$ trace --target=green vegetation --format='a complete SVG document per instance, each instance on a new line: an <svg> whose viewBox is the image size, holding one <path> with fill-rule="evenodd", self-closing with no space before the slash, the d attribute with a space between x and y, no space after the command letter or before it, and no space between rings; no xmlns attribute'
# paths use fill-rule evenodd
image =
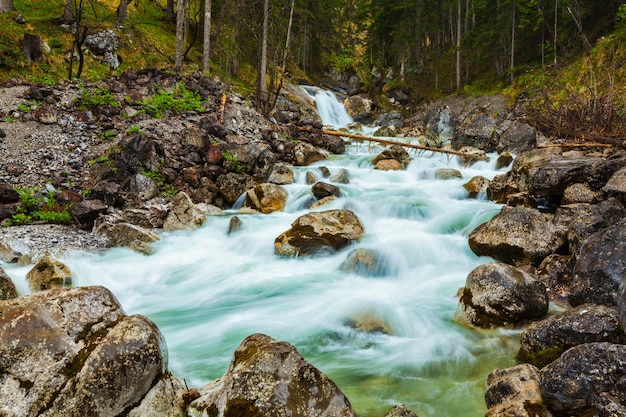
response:
<svg viewBox="0 0 626 417"><path fill-rule="evenodd" d="M166 183L162 173L159 171L142 171L141 174L155 182L163 191L163 195L170 198L177 194L178 192L174 185Z"/></svg>
<svg viewBox="0 0 626 417"><path fill-rule="evenodd" d="M222 156L227 166L227 168L233 169L234 171L238 173L242 173L244 169L243 165L239 162L237 156L231 153L232 152L228 149L227 149L223 152Z"/></svg>
<svg viewBox="0 0 626 417"><path fill-rule="evenodd" d="M87 109L91 109L95 108L99 106L105 106L120 107L120 104L109 90L98 88L91 90L83 88L81 92L81 96L79 100L79 109L83 110Z"/></svg>
<svg viewBox="0 0 626 417"><path fill-rule="evenodd" d="M57 203L55 194L52 190L42 194L37 187L15 187L14 189L20 198L20 207L17 213L13 215L7 225L27 224L37 221L42 221L50 223L69 223L71 219L67 206L62 206Z"/></svg>
<svg viewBox="0 0 626 417"><path fill-rule="evenodd" d="M204 110L201 104L201 99L197 92L188 90L184 83L177 83L173 91L169 91L159 88L153 97L150 97L138 103L143 106L145 112L156 118L163 118L166 111L182 112L187 111L196 111L200 112Z"/></svg>
<svg viewBox="0 0 626 417"><path fill-rule="evenodd" d="M126 132L124 133L129 134L134 134L139 133L141 132L141 128L139 126L135 125L134 125L124 131Z"/></svg>

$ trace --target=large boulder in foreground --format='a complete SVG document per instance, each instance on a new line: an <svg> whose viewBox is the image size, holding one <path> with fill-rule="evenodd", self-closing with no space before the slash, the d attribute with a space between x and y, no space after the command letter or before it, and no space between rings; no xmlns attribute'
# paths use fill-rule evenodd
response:
<svg viewBox="0 0 626 417"><path fill-rule="evenodd" d="M605 417L612 416L624 416L626 412L626 346L621 344L599 343L590 343L577 346L568 350L559 358L542 369L540 373L540 385L543 398L548 408L556 416L563 417L588 415Z"/></svg>
<svg viewBox="0 0 626 417"><path fill-rule="evenodd" d="M355 213L349 210L328 210L330 211L308 213L300 217L292 224L290 229L286 231L276 238L274 245L275 253L280 256L292 257L333 253L353 242L359 240L364 231L363 227Z"/></svg>
<svg viewBox="0 0 626 417"><path fill-rule="evenodd" d="M626 334L620 325L616 308L598 305L584 305L551 317L541 321L532 323L521 335L521 344L517 359L542 367L555 360L564 352L570 348L582 344L596 342L606 342L622 344L626 343Z"/></svg>
<svg viewBox="0 0 626 417"><path fill-rule="evenodd" d="M191 403L188 412L191 417L208 416L254 416L277 417L292 416L331 417L356 417L349 401L331 380L305 360L292 345L285 342L277 341L263 334L255 334L246 338L236 350L228 370L223 376L200 389L201 397Z"/></svg>
<svg viewBox="0 0 626 417"><path fill-rule="evenodd" d="M156 415L157 408L162 416L178 416L183 410L180 398L182 387L167 371L167 353L162 335L154 324L142 315L127 316L111 292L103 287L82 287L69 289L54 289L0 303L0 396L2 400L2 414L6 416L108 416L125 415L135 408L144 405L148 415ZM166 401L158 401L149 393L163 382L171 388L165 390Z"/></svg>
<svg viewBox="0 0 626 417"><path fill-rule="evenodd" d="M574 274L570 291L569 302L574 306L586 303L594 303L615 306L617 301L617 291L621 280L626 274L626 220L622 220L616 224L606 229L596 232L585 241L580 248L574 268Z"/></svg>
<svg viewBox="0 0 626 417"><path fill-rule="evenodd" d="M521 323L544 317L548 310L548 297L545 286L531 275L518 268L502 263L488 263L475 268L468 276L460 298L460 303L456 313L455 318L458 322L486 328Z"/></svg>
<svg viewBox="0 0 626 417"><path fill-rule="evenodd" d="M539 370L531 364L522 364L511 368L494 370L487 376L487 388L485 394L485 400L488 410L485 417L547 417L547 411L542 399L539 382Z"/></svg>
<svg viewBox="0 0 626 417"><path fill-rule="evenodd" d="M503 262L518 265L531 263L538 266L544 258L558 250L565 245L566 229L554 223L552 215L542 213L535 209L523 207L503 207L500 213L471 232L469 236L469 246L474 253L480 256L488 256Z"/></svg>

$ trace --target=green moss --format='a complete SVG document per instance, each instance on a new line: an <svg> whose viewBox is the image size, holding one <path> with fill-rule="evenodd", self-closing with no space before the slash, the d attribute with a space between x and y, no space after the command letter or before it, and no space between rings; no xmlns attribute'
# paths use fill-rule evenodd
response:
<svg viewBox="0 0 626 417"><path fill-rule="evenodd" d="M559 358L564 351L563 347L552 346L536 351L526 351L521 348L516 358L519 360L530 363L540 368L541 368Z"/></svg>

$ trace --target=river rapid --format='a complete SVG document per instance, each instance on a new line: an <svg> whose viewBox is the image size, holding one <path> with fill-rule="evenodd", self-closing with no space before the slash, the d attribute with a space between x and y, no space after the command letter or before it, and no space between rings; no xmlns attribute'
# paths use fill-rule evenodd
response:
<svg viewBox="0 0 626 417"><path fill-rule="evenodd" d="M453 317L458 304L458 293L471 269L492 259L475 257L467 243L468 233L497 213L500 207L484 199L469 199L462 185L475 175L495 177L495 158L466 167L444 155L410 152L414 159L404 171L375 171L370 161L383 149L371 143L353 143L346 153L308 167L294 167L296 183L285 186L289 197L285 211L268 214L239 214L236 209L209 216L200 229L163 233L149 257L121 247L99 252L73 252L60 259L71 269L75 286L102 285L113 291L128 314L143 314L155 322L163 333L169 349L169 369L191 387L199 387L224 374L235 349L246 336L259 332L290 343L312 364L336 382L361 417L378 416L400 401L421 417L456 417L484 415L485 378L491 369L513 366L519 338L516 331L471 329L455 324ZM326 257L287 259L274 255L274 239L289 227L297 217L308 212L307 205L313 195L304 178L308 170L319 174L319 165L329 168L331 176L345 168L350 176L349 184L338 184L343 196L317 210L346 208L355 212L366 230L362 239L351 247ZM342 264L354 248L377 249L384 254L377 276L364 276L342 269ZM329 92L311 90L326 125L346 125L342 107ZM2 265L23 294L29 293L24 278L31 266ZM462 179L438 180L433 173L440 168L456 168L462 172ZM229 221L236 214L243 222L242 230L228 235ZM374 323L380 331L370 332L356 329L359 322Z"/></svg>

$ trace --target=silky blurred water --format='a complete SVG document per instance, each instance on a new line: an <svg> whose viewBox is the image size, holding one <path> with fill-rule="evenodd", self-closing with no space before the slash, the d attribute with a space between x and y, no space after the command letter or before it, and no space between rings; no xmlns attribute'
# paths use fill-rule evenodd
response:
<svg viewBox="0 0 626 417"><path fill-rule="evenodd" d="M362 143L349 146L348 153L312 166L295 168L296 183L286 186L288 201L285 211L267 215L230 212L210 216L199 229L164 233L149 257L121 247L94 253L74 252L61 259L72 270L74 286L104 285L114 293L128 314L143 314L158 324L168 344L170 371L197 388L224 374L237 346L248 335L261 332L293 344L308 361L333 379L347 396L361 417L380 415L400 401L422 417L480 416L486 411L483 398L486 376L493 368L513 366L517 343L516 332L471 330L454 323L453 316L458 304L457 293L471 269L491 260L474 256L467 244L468 233L500 211L498 206L485 200L467 199L463 184L476 174L491 178L497 174L493 161L464 167L446 156L412 153L414 159L405 171L374 171L370 161L382 148ZM305 208L313 196L304 174L322 165L328 168L332 175L346 168L350 178L349 184L338 184L343 196L317 210L346 208L355 212L365 228L365 236L352 246L327 257L286 259L274 256L274 241L297 217L310 211ZM383 253L382 277L366 277L340 269L350 252L356 248L377 249ZM353 323L361 318L383 324L389 333L372 333L355 329ZM29 268L3 265L23 293L27 292L24 277ZM459 168L463 179L437 180L433 175L438 168ZM239 232L227 234L230 218L238 214L244 225Z"/></svg>

